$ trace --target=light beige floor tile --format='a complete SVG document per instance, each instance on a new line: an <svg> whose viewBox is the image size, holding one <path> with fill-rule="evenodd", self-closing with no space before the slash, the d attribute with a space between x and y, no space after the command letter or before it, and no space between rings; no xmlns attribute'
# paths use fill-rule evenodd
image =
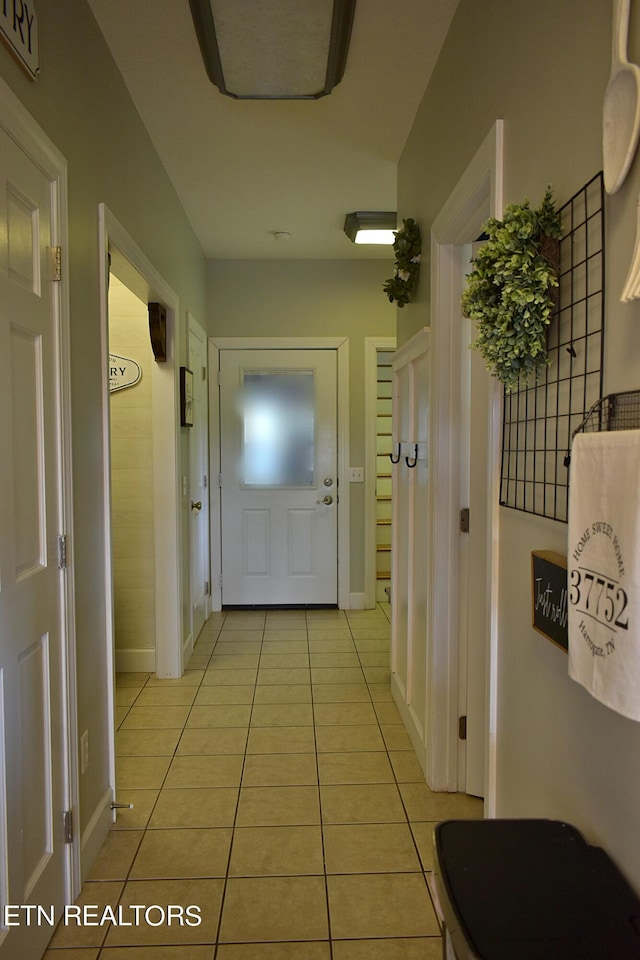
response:
<svg viewBox="0 0 640 960"><path fill-rule="evenodd" d="M312 688L314 703L360 702L370 702L371 698L367 685L363 681L355 683L322 683L314 684Z"/></svg>
<svg viewBox="0 0 640 960"><path fill-rule="evenodd" d="M379 684L381 683L369 683L368 686L370 692L371 698L374 703L389 702L393 702L393 696L391 692L390 685L387 683Z"/></svg>
<svg viewBox="0 0 640 960"><path fill-rule="evenodd" d="M330 622L324 623L316 622L308 624L308 637L309 641L326 639L324 640L352 639L352 635L347 624L341 625L334 625Z"/></svg>
<svg viewBox="0 0 640 960"><path fill-rule="evenodd" d="M275 655L296 654L308 654L308 644L306 639L272 639L271 636L282 636L282 634L272 635L266 632L264 641L262 647L262 653Z"/></svg>
<svg viewBox="0 0 640 960"><path fill-rule="evenodd" d="M410 823L411 828L420 857L424 871L432 871L434 867L433 834L434 830L437 825L437 821L422 821Z"/></svg>
<svg viewBox="0 0 640 960"><path fill-rule="evenodd" d="M320 789L323 823L369 823L406 822L406 816L397 787L393 784L372 784L368 785L321 785Z"/></svg>
<svg viewBox="0 0 640 960"><path fill-rule="evenodd" d="M132 864L143 836L143 830L117 831L111 830L107 836L94 862L88 879L102 881L125 880Z"/></svg>
<svg viewBox="0 0 640 960"><path fill-rule="evenodd" d="M273 653L263 650L260 659L260 667L264 669L296 669L309 667L309 657L308 653Z"/></svg>
<svg viewBox="0 0 640 960"><path fill-rule="evenodd" d="M171 679L151 677L146 685L150 688L155 687L195 686L198 686L202 680L205 671L201 669L187 669L180 678Z"/></svg>
<svg viewBox="0 0 640 960"><path fill-rule="evenodd" d="M389 643L389 625L381 622L380 625L365 625L351 624L351 629L353 636L356 641L361 640L385 640Z"/></svg>
<svg viewBox="0 0 640 960"><path fill-rule="evenodd" d="M316 726L316 732L317 750L319 754L328 752L333 753L339 752L372 751L384 750L384 742L377 725L371 724L366 725L343 724L339 725Z"/></svg>
<svg viewBox="0 0 640 960"><path fill-rule="evenodd" d="M325 684L357 684L364 681L364 677L363 670L359 667L347 667L327 668L317 667L311 669L311 679L313 685Z"/></svg>
<svg viewBox="0 0 640 960"><path fill-rule="evenodd" d="M242 785L248 786L316 785L318 781L316 761L315 755L310 754L276 754L250 755L245 758Z"/></svg>
<svg viewBox="0 0 640 960"><path fill-rule="evenodd" d="M324 877L279 877L275 878L232 878L227 883L220 935L221 942L238 941L244 942L251 941L255 942L293 940L299 941L324 939L328 937L328 928Z"/></svg>
<svg viewBox="0 0 640 960"><path fill-rule="evenodd" d="M255 688L255 704L278 703L311 703L311 684L302 684L282 685L272 684L260 685Z"/></svg>
<svg viewBox="0 0 640 960"><path fill-rule="evenodd" d="M244 757L240 755L230 755L226 756L178 756L173 759L164 784L168 788L234 787L239 786L241 777Z"/></svg>
<svg viewBox="0 0 640 960"><path fill-rule="evenodd" d="M351 876L331 876L327 878L332 935L337 939L391 937L422 937L437 936L439 932L438 924L422 874L387 873Z"/></svg>
<svg viewBox="0 0 640 960"><path fill-rule="evenodd" d="M115 692L115 702L116 706L127 707L131 706L140 694L142 687L133 686L129 687L126 686L117 688Z"/></svg>
<svg viewBox="0 0 640 960"><path fill-rule="evenodd" d="M188 660L187 664L187 668L191 669L198 668L205 668L209 665L210 654L200 655L194 653Z"/></svg>
<svg viewBox="0 0 640 960"><path fill-rule="evenodd" d="M207 653L212 653L216 642L216 638L203 640L199 638L194 647L192 652L200 654Z"/></svg>
<svg viewBox="0 0 640 960"><path fill-rule="evenodd" d="M260 668L257 681L258 685L263 685L303 684L308 685L310 682L310 672L308 668Z"/></svg>
<svg viewBox="0 0 640 960"><path fill-rule="evenodd" d="M313 875L324 875L322 834L320 826L272 826L268 827L240 827L235 830L228 876L239 877Z"/></svg>
<svg viewBox="0 0 640 960"><path fill-rule="evenodd" d="M414 752L408 751L390 751L389 756L394 772L396 778L398 782L410 782L425 783L425 775Z"/></svg>
<svg viewBox="0 0 640 960"><path fill-rule="evenodd" d="M198 692L193 705L197 706L223 704L251 704L253 701L255 688L253 684L245 684L243 685L214 686L212 685L202 686Z"/></svg>
<svg viewBox="0 0 640 960"><path fill-rule="evenodd" d="M269 643L277 641L302 641L307 642L307 632L306 625L294 626L294 625L302 622L296 621L288 622L286 629L276 625L276 621L268 622L263 637L264 643Z"/></svg>
<svg viewBox="0 0 640 960"><path fill-rule="evenodd" d="M264 618L259 618L255 619L247 618L239 619L227 619L221 631L220 636L229 636L232 632L246 637L252 633L251 639L262 638L265 623Z"/></svg>
<svg viewBox="0 0 640 960"><path fill-rule="evenodd" d="M310 726L283 727L254 727L250 728L247 746L247 755L256 754L274 753L278 754L287 753L315 753L314 727Z"/></svg>
<svg viewBox="0 0 640 960"><path fill-rule="evenodd" d="M233 669L257 669L260 658L260 653L253 653L247 654L220 652L217 650L211 657L208 670Z"/></svg>
<svg viewBox="0 0 640 960"><path fill-rule="evenodd" d="M99 952L99 948L83 948L77 949L71 948L67 949L64 948L60 949L51 949L46 951L42 960L97 960Z"/></svg>
<svg viewBox="0 0 640 960"><path fill-rule="evenodd" d="M235 788L200 788L198 789L163 789L159 796L149 824L150 829L233 826L239 791Z"/></svg>
<svg viewBox="0 0 640 960"><path fill-rule="evenodd" d="M243 787L240 792L237 817L237 826L313 825L320 823L320 812L317 786L278 786L276 787Z"/></svg>
<svg viewBox="0 0 640 960"><path fill-rule="evenodd" d="M410 820L423 821L439 821L447 819L464 819L468 818L479 819L483 817L483 802L477 798L460 793L432 792L425 783L402 783L399 788Z"/></svg>
<svg viewBox="0 0 640 960"><path fill-rule="evenodd" d="M388 667L390 660L390 653L387 651L381 651L380 652L359 650L359 658L360 662L363 667Z"/></svg>
<svg viewBox="0 0 640 960"><path fill-rule="evenodd" d="M394 783L394 775L385 751L378 752L340 753L327 753L318 755L318 764L320 784L345 784Z"/></svg>
<svg viewBox="0 0 640 960"><path fill-rule="evenodd" d="M249 729L245 727L237 728L218 728L189 728L184 731L177 748L177 756L203 756L244 754Z"/></svg>
<svg viewBox="0 0 640 960"><path fill-rule="evenodd" d="M103 942L107 933L108 924L95 926L82 923L82 913L79 920L75 917L70 915L66 923L59 923L50 942L50 947L99 947ZM115 908L124 886L123 882L95 882L91 881L84 884L81 894L76 900L76 904L93 908L93 913L99 920L106 905Z"/></svg>
<svg viewBox="0 0 640 960"><path fill-rule="evenodd" d="M398 724L402 724L402 719L395 702L383 702L381 703L376 703L374 709L379 722L382 724L389 724L393 725Z"/></svg>
<svg viewBox="0 0 640 960"><path fill-rule="evenodd" d="M193 706L186 725L187 728L208 727L238 727L248 726L251 714L251 704L213 704L213 705Z"/></svg>
<svg viewBox="0 0 640 960"><path fill-rule="evenodd" d="M251 719L251 725L255 727L294 726L313 726L314 720L312 706L308 704L254 704Z"/></svg>
<svg viewBox="0 0 640 960"><path fill-rule="evenodd" d="M413 751L413 746L405 727L402 723L392 724L381 723L381 729L385 744L389 751L403 751L401 750Z"/></svg>
<svg viewBox="0 0 640 960"><path fill-rule="evenodd" d="M141 880L129 881L125 886L121 901L125 915L133 904L156 905L165 909L169 905L199 907L201 922L199 926L190 926L176 922L169 924L165 922L157 927L145 922L133 927L114 926L110 930L105 941L108 946L157 945L214 942L219 918L224 881L216 879L164 879L160 880ZM160 915L157 909L149 915L155 924L159 921Z"/></svg>
<svg viewBox="0 0 640 960"><path fill-rule="evenodd" d="M101 960L212 960L215 948L212 944L206 945L199 945L192 944L185 946L158 945L154 946L122 947L104 947L101 956ZM68 960L74 960L73 956Z"/></svg>
<svg viewBox="0 0 640 960"><path fill-rule="evenodd" d="M236 686L256 683L257 669L231 668L229 669L208 669L203 679L203 685L232 685Z"/></svg>
<svg viewBox="0 0 640 960"><path fill-rule="evenodd" d="M142 688L151 676L151 673L141 672L125 672L116 674L116 688L136 686Z"/></svg>
<svg viewBox="0 0 640 960"><path fill-rule="evenodd" d="M251 655L260 654L262 647L262 640L249 640L239 641L235 639L235 634L229 634L234 639L221 639L216 645L215 652L218 654L241 655Z"/></svg>
<svg viewBox="0 0 640 960"><path fill-rule="evenodd" d="M144 707L132 706L122 725L122 729L163 728L176 728L184 726L190 709L188 705L178 706L163 706L150 706Z"/></svg>
<svg viewBox="0 0 640 960"><path fill-rule="evenodd" d="M171 757L121 757L116 760L116 779L118 790L139 789L155 789L161 787L171 762Z"/></svg>
<svg viewBox="0 0 640 960"><path fill-rule="evenodd" d="M367 683L390 683L391 677L391 672L389 667L362 667Z"/></svg>
<svg viewBox="0 0 640 960"><path fill-rule="evenodd" d="M387 873L394 872L421 872L421 865L417 855L411 832L408 825L400 823L384 824L330 825L323 827L327 874Z"/></svg>
<svg viewBox="0 0 640 960"><path fill-rule="evenodd" d="M306 942L239 944L220 944L216 955L217 960L330 960L330 947L328 941L323 942Z"/></svg>
<svg viewBox="0 0 640 960"><path fill-rule="evenodd" d="M326 639L324 640L314 639L309 641L309 650L311 654L334 653L354 653L356 649L354 643L351 639Z"/></svg>
<svg viewBox="0 0 640 960"><path fill-rule="evenodd" d="M131 870L130 879L203 878L225 877L231 843L232 832L231 828L197 829L183 829L147 830Z"/></svg>
<svg viewBox="0 0 640 960"><path fill-rule="evenodd" d="M116 830L130 830L145 829L159 794L159 790L140 789L125 789L118 784L117 802L134 804L132 809L118 809L116 820L111 829Z"/></svg>
<svg viewBox="0 0 640 960"><path fill-rule="evenodd" d="M354 667L360 667L360 662L356 651L348 652L330 652L314 652L310 654L312 668L321 668L326 667L331 668Z"/></svg>
<svg viewBox="0 0 640 960"><path fill-rule="evenodd" d="M160 730L146 729L129 729L119 731L116 738L116 749L118 757L129 756L170 756L174 753L183 728L165 728Z"/></svg>
<svg viewBox="0 0 640 960"><path fill-rule="evenodd" d="M333 960L442 960L442 943L441 938L436 936L427 938L413 938L397 939L389 938L374 940L350 940L344 941L332 940Z"/></svg>
<svg viewBox="0 0 640 960"><path fill-rule="evenodd" d="M254 643L261 643L263 638L263 629L227 629L225 626L220 633L217 641L218 645L226 643L227 641L237 643L249 642Z"/></svg>
<svg viewBox="0 0 640 960"><path fill-rule="evenodd" d="M155 686L153 687L146 687L140 694L136 702L137 707L171 706L190 705L196 696L197 688L194 686L161 687Z"/></svg>
<svg viewBox="0 0 640 960"><path fill-rule="evenodd" d="M386 653L388 657L390 654L390 644L389 639L376 639L372 638L366 639L360 639L356 638L354 642L357 650L362 653L373 652Z"/></svg>
<svg viewBox="0 0 640 960"><path fill-rule="evenodd" d="M363 702L359 703L315 703L314 708L314 718L316 725L327 725L376 724L377 720L375 712L371 703Z"/></svg>
<svg viewBox="0 0 640 960"><path fill-rule="evenodd" d="M309 609L306 611L307 623L308 625L318 621L324 622L331 621L335 621L346 622L346 615L343 610L333 609Z"/></svg>
<svg viewBox="0 0 640 960"><path fill-rule="evenodd" d="M120 728L130 708L121 706L115 706L115 721L116 729Z"/></svg>

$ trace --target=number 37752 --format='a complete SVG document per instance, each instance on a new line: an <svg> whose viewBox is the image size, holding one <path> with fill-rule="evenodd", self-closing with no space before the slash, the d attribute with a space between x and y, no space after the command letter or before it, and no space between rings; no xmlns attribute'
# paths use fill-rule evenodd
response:
<svg viewBox="0 0 640 960"><path fill-rule="evenodd" d="M623 630L628 630L628 616L625 612L628 604L628 597L626 592L622 587L593 571L585 570L581 568L575 568L570 571L570 581L568 597L570 603L595 619Z"/></svg>

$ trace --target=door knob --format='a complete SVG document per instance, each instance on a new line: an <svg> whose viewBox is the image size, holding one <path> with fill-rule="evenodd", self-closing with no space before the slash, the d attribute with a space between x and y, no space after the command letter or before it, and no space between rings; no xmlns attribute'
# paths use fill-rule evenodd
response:
<svg viewBox="0 0 640 960"><path fill-rule="evenodd" d="M200 511L202 508L202 501L196 501L198 502L191 501L191 507L192 511Z"/></svg>
<svg viewBox="0 0 640 960"><path fill-rule="evenodd" d="M333 498L332 496L328 494L321 499L316 502L319 504L331 505L333 502Z"/></svg>
<svg viewBox="0 0 640 960"><path fill-rule="evenodd" d="M326 487L331 487L333 484L333 479L330 477L326 477L323 482Z"/></svg>

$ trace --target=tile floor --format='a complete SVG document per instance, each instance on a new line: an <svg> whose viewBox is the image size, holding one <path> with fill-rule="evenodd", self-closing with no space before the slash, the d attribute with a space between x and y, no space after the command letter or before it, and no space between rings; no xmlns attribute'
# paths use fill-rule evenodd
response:
<svg viewBox="0 0 640 960"><path fill-rule="evenodd" d="M138 925L59 926L45 960L419 960L441 958L441 939L428 887L433 826L441 818L482 816L482 802L463 795L431 793L426 784L389 689L389 607L381 604L373 611L284 610L214 613L201 633L184 677L176 681L159 680L146 674L120 674L117 685L118 802L133 802L134 808L120 813L78 901L92 905L121 904L125 920L133 915L131 905L199 907L201 924L162 923L159 908Z"/></svg>

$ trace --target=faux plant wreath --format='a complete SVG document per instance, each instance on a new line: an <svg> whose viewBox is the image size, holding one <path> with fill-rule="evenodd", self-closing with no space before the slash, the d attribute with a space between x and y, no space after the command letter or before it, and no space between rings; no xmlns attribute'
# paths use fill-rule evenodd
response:
<svg viewBox="0 0 640 960"><path fill-rule="evenodd" d="M396 232L393 246L396 257L395 273L393 278L386 281L383 288L390 302L396 301L399 307L403 307L410 299L417 282L421 257L421 238L420 229L412 218L404 219L401 228Z"/></svg>
<svg viewBox="0 0 640 960"><path fill-rule="evenodd" d="M477 337L474 344L484 358L488 370L503 383L507 391L512 391L529 382L547 364L546 333L554 308L553 288L558 286L556 259L561 228L560 217L555 209L551 189L547 189L540 208L532 211L528 202L507 206L503 222L492 218L483 226L488 239L473 260L474 267L468 278L462 301L463 313L477 325Z"/></svg>

